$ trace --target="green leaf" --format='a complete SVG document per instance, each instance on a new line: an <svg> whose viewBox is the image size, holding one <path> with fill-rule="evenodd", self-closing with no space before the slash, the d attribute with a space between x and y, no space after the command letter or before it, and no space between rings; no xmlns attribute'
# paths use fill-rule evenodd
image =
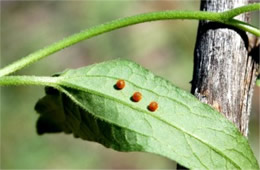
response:
<svg viewBox="0 0 260 170"><path fill-rule="evenodd" d="M259 77L256 81L256 86L260 86L260 80Z"/></svg>
<svg viewBox="0 0 260 170"><path fill-rule="evenodd" d="M169 158L176 161L186 167L194 169L259 169L258 164L255 158L246 138L239 132L237 128L222 115L209 106L202 103L192 95L187 92L176 87L169 82L160 77L156 76L149 71L138 65L132 62L124 60L114 60L74 70L68 70L59 75L59 91L52 88L46 88L46 96L38 101L35 108L40 113L40 117L37 123L37 129L39 134L47 132L56 132L63 131L67 133L72 132L75 137L79 137L86 140L99 142L105 146L120 151L143 151L158 154ZM144 98L139 102L132 102L131 97L135 91L141 92ZM151 101L155 101L159 104L159 108L154 112L149 111L147 107ZM126 83L125 88L118 90L114 87L118 79L123 79Z"/></svg>

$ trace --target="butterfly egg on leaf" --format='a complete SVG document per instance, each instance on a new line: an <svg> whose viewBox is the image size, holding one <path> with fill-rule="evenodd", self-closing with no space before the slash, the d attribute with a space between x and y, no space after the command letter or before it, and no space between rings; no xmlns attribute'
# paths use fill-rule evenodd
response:
<svg viewBox="0 0 260 170"><path fill-rule="evenodd" d="M118 80L115 85L114 87L119 90L122 90L125 86L125 81L123 80Z"/></svg>
<svg viewBox="0 0 260 170"><path fill-rule="evenodd" d="M140 92L136 92L132 95L131 100L134 102L139 102L142 98L142 94Z"/></svg>
<svg viewBox="0 0 260 170"><path fill-rule="evenodd" d="M138 101L142 100L142 94L139 92L135 92L131 97L130 99L134 102L140 102ZM152 101L147 107L148 110L152 112L156 111L158 108L158 103L154 101ZM125 81L123 80L118 80L114 86L116 88L114 89L121 90L125 87Z"/></svg>
<svg viewBox="0 0 260 170"><path fill-rule="evenodd" d="M158 103L154 101L153 101L147 106L149 107L147 107L149 111L153 112L157 110L158 108Z"/></svg>

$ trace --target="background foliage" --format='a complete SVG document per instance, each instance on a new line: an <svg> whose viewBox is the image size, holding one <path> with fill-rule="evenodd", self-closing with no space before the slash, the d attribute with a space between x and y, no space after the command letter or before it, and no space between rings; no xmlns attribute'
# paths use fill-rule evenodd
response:
<svg viewBox="0 0 260 170"><path fill-rule="evenodd" d="M2 87L1 95L1 168L21 168L25 169L32 168L171 168L175 166L174 162L162 157L146 153L122 153L107 149L98 144L74 139L72 135L68 136L63 134L38 136L35 130L35 124L37 116L33 109L36 101L45 94L42 87ZM50 75L68 68L75 68L120 57L133 60L151 70L158 75L164 77L183 89L190 90L189 82L192 77L193 53L198 21L163 21L141 24L111 32L83 42L60 52L29 67L17 73L20 74ZM199 10L199 1L79 1L75 2L43 1L36 2L24 1L1 1L1 67L53 42L85 28L121 17L152 11L176 9ZM255 91L249 132L249 140L257 158L259 159L259 86ZM259 25L258 20L254 19L255 25Z"/></svg>

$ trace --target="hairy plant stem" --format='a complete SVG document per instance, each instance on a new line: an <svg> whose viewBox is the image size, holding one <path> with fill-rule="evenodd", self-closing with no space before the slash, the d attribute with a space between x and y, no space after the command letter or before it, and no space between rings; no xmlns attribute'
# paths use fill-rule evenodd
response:
<svg viewBox="0 0 260 170"><path fill-rule="evenodd" d="M222 11L222 15L226 16L224 18L232 19L233 18L236 16L240 15L240 14L256 10L259 10L260 8L260 3L252 3L254 4L250 4L248 5L235 8L234 9L223 12Z"/></svg>
<svg viewBox="0 0 260 170"><path fill-rule="evenodd" d="M54 77L36 76L2 76L4 77L0 77L0 86L17 85L37 85L48 86L57 87L60 78L58 77Z"/></svg>
<svg viewBox="0 0 260 170"><path fill-rule="evenodd" d="M54 53L74 44L75 44L81 41L101 34L107 32L124 27L140 23L159 20L182 19L204 20L208 20L222 23L233 26L240 29L251 33L257 36L260 36L260 30L246 23L233 19L232 18L242 13L256 10L260 10L260 3L257 3L237 8L224 12L218 13L214 12L198 11L167 11L155 12L147 13L129 17L119 19L103 24L87 29L66 38L42 49L30 54L27 56L5 67L0 70L0 77L6 76L31 64Z"/></svg>

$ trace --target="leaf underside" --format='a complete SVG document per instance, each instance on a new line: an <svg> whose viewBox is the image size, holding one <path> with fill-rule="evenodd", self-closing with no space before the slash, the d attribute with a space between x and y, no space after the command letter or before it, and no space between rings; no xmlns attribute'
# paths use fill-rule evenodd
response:
<svg viewBox="0 0 260 170"><path fill-rule="evenodd" d="M156 76L139 65L130 61L118 59L73 70L67 70L59 75L59 91L50 87L46 87L46 96L39 100L35 107L36 111L41 114L37 124L37 130L39 134L57 132L73 133L75 137L79 137L86 140L99 142L105 146L120 151L143 151L158 154L169 158L176 161L186 167L194 169L259 169L258 164L248 143L246 138L242 136L236 127L223 116L209 106L202 103L191 94L174 86L169 82L160 77ZM143 96L142 101L136 102L131 101L132 93L139 91ZM151 101L155 101L159 104L159 108L154 112L150 112L147 107ZM119 90L114 87L118 79L124 80L126 84L124 89Z"/></svg>

